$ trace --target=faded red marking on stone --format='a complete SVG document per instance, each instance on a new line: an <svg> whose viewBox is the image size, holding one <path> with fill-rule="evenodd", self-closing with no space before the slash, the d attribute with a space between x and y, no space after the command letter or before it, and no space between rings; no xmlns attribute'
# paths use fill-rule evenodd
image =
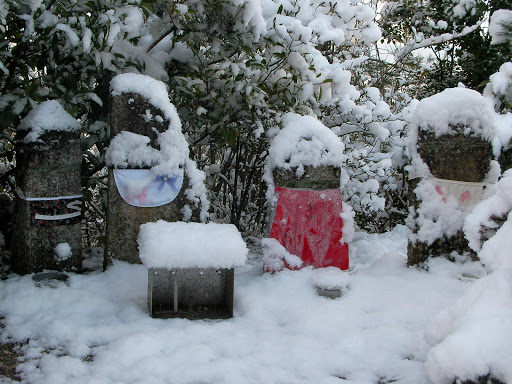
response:
<svg viewBox="0 0 512 384"><path fill-rule="evenodd" d="M436 185L435 189L440 196L441 194L443 202L446 202L446 197L443 191L442 192L442 188L438 185Z"/></svg>
<svg viewBox="0 0 512 384"><path fill-rule="evenodd" d="M467 190L461 194L460 201L462 203L464 203L466 200L471 201L471 195L469 191Z"/></svg>

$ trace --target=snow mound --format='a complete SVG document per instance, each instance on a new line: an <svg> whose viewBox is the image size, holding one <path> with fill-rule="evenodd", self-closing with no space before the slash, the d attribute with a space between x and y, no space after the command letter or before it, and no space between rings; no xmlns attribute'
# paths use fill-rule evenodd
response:
<svg viewBox="0 0 512 384"><path fill-rule="evenodd" d="M302 168L307 165L316 167L323 166L328 166L341 167L344 159L344 145L336 134L313 116L304 116L293 113L287 113L283 118L283 128L272 141L269 150L268 165L271 169L277 167L289 170L296 167Z"/></svg>
<svg viewBox="0 0 512 384"><path fill-rule="evenodd" d="M455 377L464 380L474 380L479 377L490 374L504 382L512 382L512 344L506 341L512 339L512 271L511 268L491 274L479 281L469 289L467 293L452 306L439 314L434 322L430 324L426 331L426 339L433 347L427 355L426 368L430 379L437 384L448 384L454 382Z"/></svg>
<svg viewBox="0 0 512 384"><path fill-rule="evenodd" d="M346 290L349 284L350 280L350 275L346 272L336 267L329 267L325 268L321 268L313 270L312 278L313 284L318 287L325 289L342 289Z"/></svg>
<svg viewBox="0 0 512 384"><path fill-rule="evenodd" d="M126 168L130 166L140 166L138 167L151 166L160 163L163 159L162 153L158 150L149 146L150 138L146 136L127 131L122 131L112 139L106 154L106 163L117 168Z"/></svg>
<svg viewBox="0 0 512 384"><path fill-rule="evenodd" d="M66 112L58 101L54 100L50 100L42 103L29 112L29 114L23 119L18 127L18 130L23 131L29 131L23 140L25 144L40 141L40 136L47 132L54 131L68 131L73 132L80 131L81 127L79 123L70 115Z"/></svg>
<svg viewBox="0 0 512 384"><path fill-rule="evenodd" d="M303 262L301 258L296 255L289 253L286 249L277 239L271 238L263 238L261 242L263 250L263 260L264 270L268 272L277 272L283 270L285 266L295 270L302 267Z"/></svg>
<svg viewBox="0 0 512 384"><path fill-rule="evenodd" d="M70 246L66 241L65 243L61 243L57 244L54 250L55 252L55 260L59 262L67 260L72 256L72 250Z"/></svg>
<svg viewBox="0 0 512 384"><path fill-rule="evenodd" d="M413 123L411 129L411 133L417 141L418 130L426 131L434 133L436 138L442 135L462 133L467 136L478 137L491 142L495 136L495 130L494 111L486 98L476 91L464 88L450 88L432 96L424 99L419 102L415 112ZM462 132L455 131L454 128L462 125Z"/></svg>
<svg viewBox="0 0 512 384"><path fill-rule="evenodd" d="M156 80L149 76L133 73L125 73L115 76L111 81L110 86L112 95L119 95L123 93L137 93L149 100L150 103L158 108L164 113L166 118L170 120L172 126L181 131L181 123L174 105L169 102L168 93L166 86L163 82Z"/></svg>
<svg viewBox="0 0 512 384"><path fill-rule="evenodd" d="M153 223L148 223L141 225L138 240L140 258L143 264L149 268L190 268L194 267L205 268L211 267L218 268L231 268L244 265L248 252L246 245L236 227L231 224L220 224L211 222L207 224L199 223L168 222L160 220Z"/></svg>

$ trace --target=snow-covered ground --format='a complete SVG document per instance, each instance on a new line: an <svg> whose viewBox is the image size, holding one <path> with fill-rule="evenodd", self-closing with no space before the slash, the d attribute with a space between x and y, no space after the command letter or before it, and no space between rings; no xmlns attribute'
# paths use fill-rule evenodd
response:
<svg viewBox="0 0 512 384"><path fill-rule="evenodd" d="M352 246L355 252L348 275L348 292L339 299L330 299L316 295L312 279L320 272L307 268L297 271L286 270L275 274L263 274L261 255L252 250L247 264L237 269L235 285L235 314L231 320L193 321L182 319L151 319L147 307L147 270L144 266L116 263L105 272L98 271L85 275L71 275L70 286L63 285L56 289L36 287L30 276L13 276L0 283L0 314L4 322L3 338L23 343L24 360L19 364L19 375L24 383L87 383L337 383L432 383L445 381L442 363L437 363L436 346L455 329L454 324L463 324L468 308L478 300L459 300L488 277L480 263L467 262L452 263L440 258L430 261L428 269L406 268L406 228L401 226L383 235L356 233ZM493 289L503 289L499 304L512 309L510 285L499 285ZM441 356L449 363L460 363L455 355Z"/></svg>

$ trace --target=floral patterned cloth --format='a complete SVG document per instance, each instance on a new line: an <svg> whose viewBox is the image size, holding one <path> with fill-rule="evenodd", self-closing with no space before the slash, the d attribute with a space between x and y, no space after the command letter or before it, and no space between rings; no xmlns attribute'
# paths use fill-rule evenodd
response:
<svg viewBox="0 0 512 384"><path fill-rule="evenodd" d="M31 218L31 223L35 226L73 225L81 222L82 216L82 197L78 197L47 198L33 199L29 199Z"/></svg>
<svg viewBox="0 0 512 384"><path fill-rule="evenodd" d="M183 168L178 174L164 175L155 175L151 169L113 169L115 182L118 190L125 202L133 206L142 207L154 207L164 205L173 201L181 190L184 175Z"/></svg>

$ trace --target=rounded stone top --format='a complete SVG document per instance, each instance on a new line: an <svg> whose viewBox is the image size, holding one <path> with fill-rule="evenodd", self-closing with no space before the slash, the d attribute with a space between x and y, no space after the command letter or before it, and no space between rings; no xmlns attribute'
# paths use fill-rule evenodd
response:
<svg viewBox="0 0 512 384"><path fill-rule="evenodd" d="M50 100L42 103L35 107L21 122L17 129L20 131L28 131L22 140L25 144L44 141L41 136L48 132L79 132L81 128L80 124L71 115L67 113L58 101L54 100Z"/></svg>

